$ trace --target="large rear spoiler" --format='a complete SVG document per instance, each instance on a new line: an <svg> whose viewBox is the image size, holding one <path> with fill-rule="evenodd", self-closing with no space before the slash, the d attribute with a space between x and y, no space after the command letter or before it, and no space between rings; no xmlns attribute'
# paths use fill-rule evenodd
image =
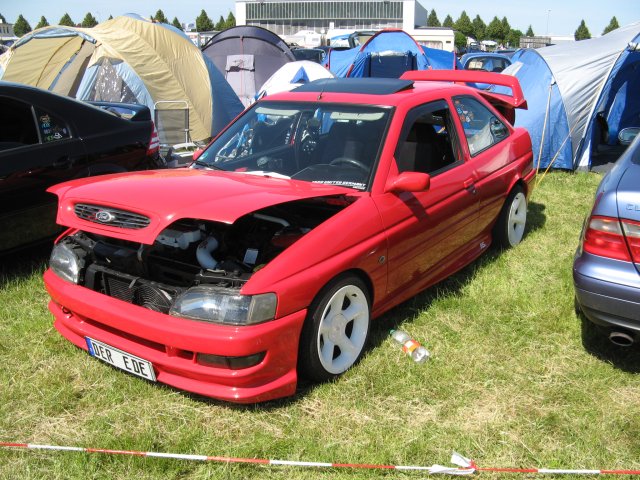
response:
<svg viewBox="0 0 640 480"><path fill-rule="evenodd" d="M405 72L400 78L402 79L416 81L432 81L451 82L464 84L471 83L479 83L504 86L511 89L512 95L494 93L484 90L477 90L480 94L493 104L497 102L502 104L511 108L516 108L527 109L527 104L521 87L517 78L513 76L499 73L483 72L467 70L414 70Z"/></svg>

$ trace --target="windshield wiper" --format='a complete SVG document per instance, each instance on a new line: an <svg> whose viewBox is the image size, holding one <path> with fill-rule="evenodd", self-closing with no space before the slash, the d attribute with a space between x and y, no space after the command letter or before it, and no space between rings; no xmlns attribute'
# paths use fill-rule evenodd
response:
<svg viewBox="0 0 640 480"><path fill-rule="evenodd" d="M291 177L286 175L271 171L255 170L251 170L249 171L243 171L237 172L235 173L240 173L260 176L267 177L283 179L290 179Z"/></svg>
<svg viewBox="0 0 640 480"><path fill-rule="evenodd" d="M222 168L208 163L208 162L203 161L199 160L195 160L194 165L206 168L206 169L219 170L223 170Z"/></svg>

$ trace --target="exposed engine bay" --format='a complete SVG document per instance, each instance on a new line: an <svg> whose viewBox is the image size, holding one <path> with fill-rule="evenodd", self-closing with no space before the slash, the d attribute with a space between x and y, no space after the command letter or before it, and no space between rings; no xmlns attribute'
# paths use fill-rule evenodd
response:
<svg viewBox="0 0 640 480"><path fill-rule="evenodd" d="M160 312L167 313L176 297L189 288L200 285L209 285L238 291L256 272L313 229L352 203L353 199L342 196L302 200L273 206L245 215L232 224L192 219L181 219L163 230L152 245L131 242L93 233L78 231L60 240L70 248L79 259L80 271L79 284L103 294Z"/></svg>

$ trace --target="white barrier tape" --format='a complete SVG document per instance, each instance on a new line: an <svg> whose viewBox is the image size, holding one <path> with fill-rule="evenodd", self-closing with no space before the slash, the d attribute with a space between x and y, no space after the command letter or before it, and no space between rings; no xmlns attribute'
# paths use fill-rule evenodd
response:
<svg viewBox="0 0 640 480"><path fill-rule="evenodd" d="M93 453L163 458L194 461L208 461L230 463L242 463L299 467L341 468L364 469L420 470L435 474L464 475L473 473L474 469L461 469L454 467L446 467L438 465L429 466L404 466L373 464L355 464L318 462L296 461L269 459L240 458L230 457L182 454L118 450L75 447L33 444L12 442L0 442L0 447L10 448L39 449Z"/></svg>
<svg viewBox="0 0 640 480"><path fill-rule="evenodd" d="M455 452L451 455L451 463L458 467L448 467L435 464L431 466L408 466L373 464L358 464L294 461L268 459L246 458L153 452L88 448L67 446L44 445L13 442L0 442L0 447L9 448L37 449L44 450L110 454L115 455L127 455L147 457L168 458L181 460L255 464L301 467L341 468L364 469L382 469L426 471L430 474L457 475L470 475L476 472L525 473L560 475L640 475L640 470L632 469L604 470L585 469L503 468L479 467L471 460Z"/></svg>

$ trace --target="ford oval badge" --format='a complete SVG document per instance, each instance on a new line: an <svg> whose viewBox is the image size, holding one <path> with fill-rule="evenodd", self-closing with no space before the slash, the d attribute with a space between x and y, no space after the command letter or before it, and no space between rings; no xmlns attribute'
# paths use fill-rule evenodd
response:
<svg viewBox="0 0 640 480"><path fill-rule="evenodd" d="M114 216L111 212L104 210L99 210L95 215L96 220L102 223L109 223L115 219L115 214Z"/></svg>

